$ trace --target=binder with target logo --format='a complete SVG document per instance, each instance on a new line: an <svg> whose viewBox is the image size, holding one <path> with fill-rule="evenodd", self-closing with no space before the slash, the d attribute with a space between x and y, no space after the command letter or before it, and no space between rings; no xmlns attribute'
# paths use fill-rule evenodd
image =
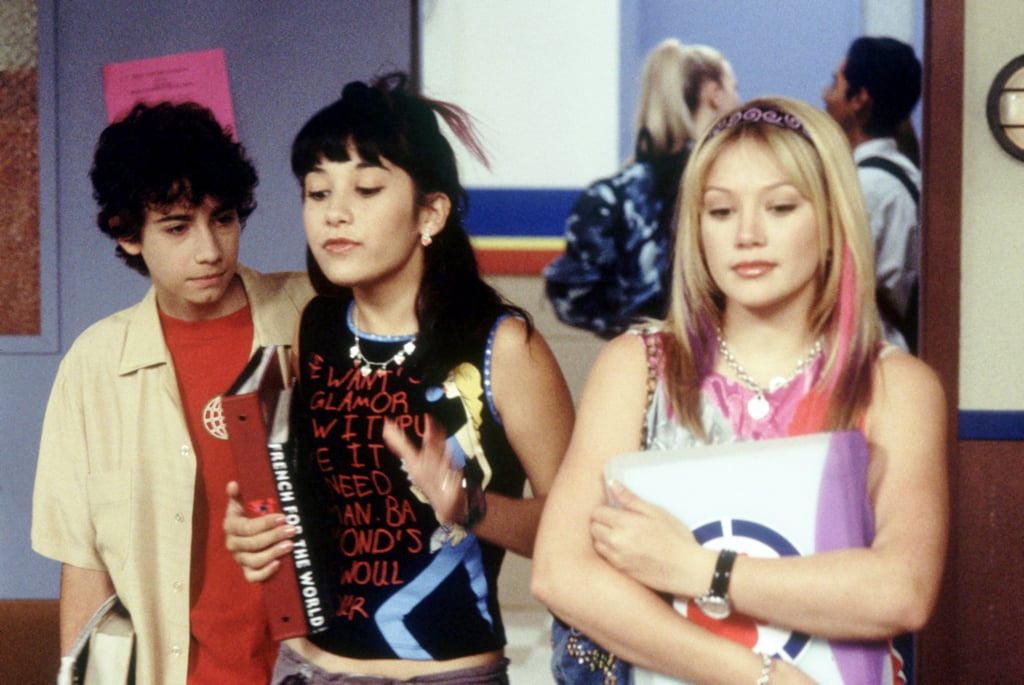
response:
<svg viewBox="0 0 1024 685"><path fill-rule="evenodd" d="M701 544L712 549L733 549L740 554L767 558L810 554L870 545L875 531L866 485L868 449L862 432L853 430L757 441L630 453L611 458L605 468L606 478L618 480L641 497L668 510L687 525ZM690 601L675 601L675 608L691 621L758 651L794 664L820 683L850 685L900 683L899 664L887 644L828 640L761 623L736 613L721 621L708 617ZM639 668L634 671L633 685L675 685L681 681Z"/></svg>

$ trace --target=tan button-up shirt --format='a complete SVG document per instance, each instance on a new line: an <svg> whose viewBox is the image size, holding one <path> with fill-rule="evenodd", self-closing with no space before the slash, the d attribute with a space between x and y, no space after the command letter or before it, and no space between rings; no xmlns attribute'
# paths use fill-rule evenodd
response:
<svg viewBox="0 0 1024 685"><path fill-rule="evenodd" d="M137 640L137 683L185 685L189 658L190 559L196 462L182 408L170 354L164 342L154 292L152 288L140 303L95 323L76 340L61 363L46 410L33 499L32 544L37 553L74 566L108 572L123 603L131 613ZM300 311L313 293L305 274L262 274L239 267L254 319L254 346L290 343Z"/></svg>

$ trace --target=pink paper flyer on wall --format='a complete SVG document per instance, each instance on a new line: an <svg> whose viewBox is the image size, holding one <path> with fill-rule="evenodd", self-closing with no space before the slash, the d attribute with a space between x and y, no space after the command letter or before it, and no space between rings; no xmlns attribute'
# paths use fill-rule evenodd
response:
<svg viewBox="0 0 1024 685"><path fill-rule="evenodd" d="M103 68L105 98L109 123L127 114L134 105L140 102L151 104L162 101L180 102L193 101L210 108L222 126L229 127L234 131L234 115L223 48L201 51L109 64Z"/></svg>

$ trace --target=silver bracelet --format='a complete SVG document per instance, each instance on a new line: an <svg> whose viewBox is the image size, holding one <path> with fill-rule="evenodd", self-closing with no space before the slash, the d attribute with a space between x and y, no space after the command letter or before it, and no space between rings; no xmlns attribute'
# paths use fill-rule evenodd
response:
<svg viewBox="0 0 1024 685"><path fill-rule="evenodd" d="M762 657L762 667L760 675L755 684L756 685L769 685L772 671L774 664L772 657L765 653L754 652Z"/></svg>

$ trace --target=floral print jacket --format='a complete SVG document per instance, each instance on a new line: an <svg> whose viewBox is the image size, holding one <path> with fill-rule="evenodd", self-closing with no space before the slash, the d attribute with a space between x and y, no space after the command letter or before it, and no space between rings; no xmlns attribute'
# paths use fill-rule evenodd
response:
<svg viewBox="0 0 1024 685"><path fill-rule="evenodd" d="M674 207L674 197L685 154L674 156L668 184L660 181L665 166L645 161L632 163L614 176L594 182L577 200L566 222L566 251L544 269L546 293L559 319L569 325L589 330L604 338L614 337L642 317L662 318L666 312L671 266L671 223ZM670 191L667 199L657 188L666 185Z"/></svg>

